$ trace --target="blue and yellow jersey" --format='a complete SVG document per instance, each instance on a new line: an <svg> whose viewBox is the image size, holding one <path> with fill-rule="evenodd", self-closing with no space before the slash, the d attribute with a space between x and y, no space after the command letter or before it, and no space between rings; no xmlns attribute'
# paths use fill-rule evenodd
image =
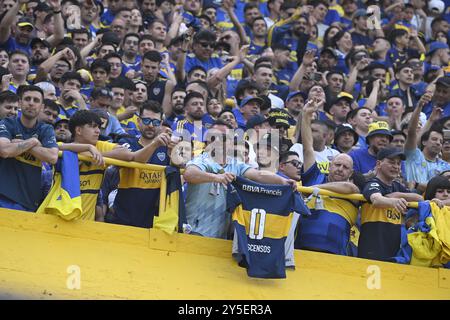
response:
<svg viewBox="0 0 450 320"><path fill-rule="evenodd" d="M307 205L311 212L311 216L301 218L299 231L296 240L295 248L300 248L311 249L343 255L347 255L350 238L350 231L352 226L355 225L358 213L358 209L351 201L325 196L320 196L324 208L317 208L316 203L317 197L312 196L307 203Z"/></svg>
<svg viewBox="0 0 450 320"><path fill-rule="evenodd" d="M397 254L401 243L401 227L403 220L402 214L393 208L377 208L372 205L370 198L373 194L379 193L384 196L394 192L409 192L407 189L397 182L394 181L390 186L383 183L382 181L375 177L367 182L363 190L363 194L368 202L363 204L361 211L361 224L360 235L358 245L358 256L364 258L376 260L388 261Z"/></svg>
<svg viewBox="0 0 450 320"><path fill-rule="evenodd" d="M172 129L174 134L177 136L183 137L183 140L188 141L193 141L194 155L196 156L203 152L205 145L205 136L207 129L205 125L204 125L202 121L197 121L194 123L185 118L173 124Z"/></svg>
<svg viewBox="0 0 450 320"><path fill-rule="evenodd" d="M180 190L182 185L175 180L177 177L166 175L167 172L147 169L121 168L117 195L114 202L114 208L117 219L116 223L146 228L155 227L173 232L177 228L179 209L183 206L178 202L182 199ZM150 158L147 163L168 166L170 162L166 147L159 147ZM118 142L134 152L144 148L137 138L124 138ZM161 192L167 191L167 196L174 198L169 204L161 206ZM172 210L168 210L171 205L175 205ZM171 183L175 183L172 187L171 188ZM178 171L178 181L180 179ZM164 216L159 214L164 212Z"/></svg>
<svg viewBox="0 0 450 320"><path fill-rule="evenodd" d="M135 113L131 118L120 121L120 123L122 127L126 132L128 134L136 137L140 135L140 133L138 127L138 117ZM122 106L117 110L117 115L119 115L123 113L124 112L125 112L126 107Z"/></svg>
<svg viewBox="0 0 450 320"><path fill-rule="evenodd" d="M0 174L2 182L0 185L0 195L1 195L15 202L32 211L36 211L42 199L41 179L42 167L42 162L29 152L25 152L13 158L0 159ZM28 128L24 127L19 117L14 118L6 118L0 121L0 137L11 140L16 139L26 140L34 137L38 139L44 148L57 148L54 131L52 126L39 122L32 128Z"/></svg>
<svg viewBox="0 0 450 320"><path fill-rule="evenodd" d="M285 278L285 242L290 230L294 212L301 214L309 214L309 210L304 205L301 196L289 186L281 185L261 185L240 177L237 177L227 195L227 207L232 216L236 236L238 243L238 255L240 259L240 265L247 267L247 273L250 277L265 278Z"/></svg>
<svg viewBox="0 0 450 320"><path fill-rule="evenodd" d="M79 219L95 221L95 211L98 194L102 184L105 168L102 166L98 166L91 162L85 161L80 161L79 169L80 177L80 189L82 205L82 210L83 214ZM105 141L97 141L96 147L100 153L104 153L112 151L118 145Z"/></svg>

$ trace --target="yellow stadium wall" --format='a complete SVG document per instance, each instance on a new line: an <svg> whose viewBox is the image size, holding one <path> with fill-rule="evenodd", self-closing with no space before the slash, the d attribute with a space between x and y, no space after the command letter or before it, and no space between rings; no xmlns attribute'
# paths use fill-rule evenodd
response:
<svg viewBox="0 0 450 320"><path fill-rule="evenodd" d="M65 299L293 299L450 299L450 270L414 267L298 250L295 251L296 271L287 271L287 279L271 280L249 278L246 273L231 257L231 241L211 239L181 234L170 236L160 231L83 221L66 222L57 217L0 209L0 298ZM375 278L371 268L379 269L380 288L369 289L367 285ZM72 267L79 268L79 282L72 281L77 274ZM79 290L75 284L80 283Z"/></svg>

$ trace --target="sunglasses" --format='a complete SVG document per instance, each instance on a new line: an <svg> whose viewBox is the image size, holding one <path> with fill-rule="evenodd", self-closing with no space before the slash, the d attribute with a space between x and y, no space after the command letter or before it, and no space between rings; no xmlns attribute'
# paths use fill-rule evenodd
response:
<svg viewBox="0 0 450 320"><path fill-rule="evenodd" d="M290 160L292 161L287 161L283 163L286 164L291 163L294 167L299 168L303 165L300 161L296 160Z"/></svg>
<svg viewBox="0 0 450 320"><path fill-rule="evenodd" d="M147 126L151 124L151 125L155 127L160 126L160 125L162 121L160 119L144 118L142 117L140 118L143 124Z"/></svg>
<svg viewBox="0 0 450 320"><path fill-rule="evenodd" d="M211 47L209 48L214 49L215 45L214 43L199 42L199 43L202 47L206 49L207 47Z"/></svg>

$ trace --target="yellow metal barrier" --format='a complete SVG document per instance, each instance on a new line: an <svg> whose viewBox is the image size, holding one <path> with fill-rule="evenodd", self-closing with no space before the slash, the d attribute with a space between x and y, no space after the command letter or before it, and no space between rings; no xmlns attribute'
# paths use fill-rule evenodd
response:
<svg viewBox="0 0 450 320"><path fill-rule="evenodd" d="M133 168L160 171L164 171L165 166L156 165L140 163L136 162L128 162L105 157L104 158L105 163L109 165L116 165L116 166ZM367 201L362 194L340 194L328 190L320 189L319 194L322 195L344 199L360 201L368 202ZM309 187L300 186L296 189L300 192L308 194L312 194L315 188ZM83 161L92 161L92 158L82 155L78 155L79 159ZM418 202L409 202L408 206L412 208L418 208ZM181 170L182 173L185 170ZM59 153L62 155L62 152Z"/></svg>

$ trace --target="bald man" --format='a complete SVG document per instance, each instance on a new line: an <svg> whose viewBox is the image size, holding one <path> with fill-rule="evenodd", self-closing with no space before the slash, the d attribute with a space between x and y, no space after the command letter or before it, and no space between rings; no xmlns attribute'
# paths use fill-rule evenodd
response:
<svg viewBox="0 0 450 320"><path fill-rule="evenodd" d="M295 241L295 248L345 255L356 255L355 246L351 244L350 237L352 228L356 222L359 204L351 201L325 196L321 196L311 195L307 200L307 205L311 212L311 216L305 217L301 217L298 235ZM346 154L340 154L334 157L330 164L328 175L322 173L315 162L307 167L307 158L304 151L305 163L304 173L302 175L302 182L304 186L310 186L343 194L361 193L359 189L351 180L353 172L353 162L351 157Z"/></svg>

